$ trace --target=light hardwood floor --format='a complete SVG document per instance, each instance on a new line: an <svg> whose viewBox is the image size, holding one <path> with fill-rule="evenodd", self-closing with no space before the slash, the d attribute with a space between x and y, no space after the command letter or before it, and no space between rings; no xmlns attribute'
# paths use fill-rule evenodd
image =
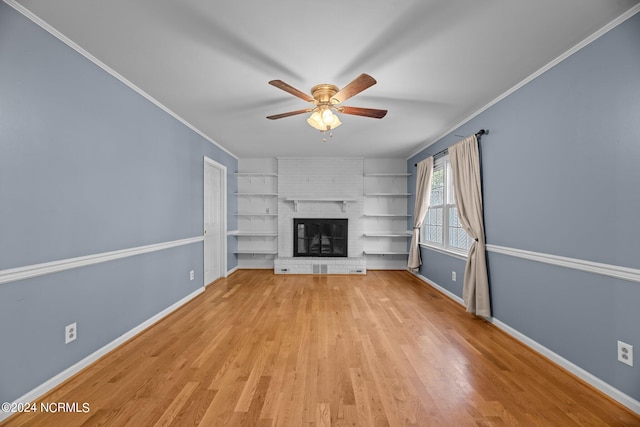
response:
<svg viewBox="0 0 640 427"><path fill-rule="evenodd" d="M464 309L407 272L370 271L366 276L311 276L277 275L265 270L242 270L209 286L206 292L41 398L42 402L89 402L89 413L22 414L5 421L1 426L286 426L506 426L640 426L640 418L535 353L490 324L465 313Z"/></svg>

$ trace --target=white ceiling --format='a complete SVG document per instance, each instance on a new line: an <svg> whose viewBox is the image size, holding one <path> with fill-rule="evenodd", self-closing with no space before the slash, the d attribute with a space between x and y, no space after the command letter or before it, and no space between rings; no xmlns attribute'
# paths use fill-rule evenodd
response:
<svg viewBox="0 0 640 427"><path fill-rule="evenodd" d="M270 0L223 1L219 0L5 0L23 6L237 157L313 156L406 157L428 145L487 104L639 3L635 0L412 0L400 1L378 0ZM325 144L321 133L306 124L306 114L270 121L265 116L308 107L307 103L267 84L269 80L280 79L305 92L318 83L332 83L341 88L363 71L375 77L379 83L347 101L346 105L390 110L383 120L341 115L343 124Z"/></svg>

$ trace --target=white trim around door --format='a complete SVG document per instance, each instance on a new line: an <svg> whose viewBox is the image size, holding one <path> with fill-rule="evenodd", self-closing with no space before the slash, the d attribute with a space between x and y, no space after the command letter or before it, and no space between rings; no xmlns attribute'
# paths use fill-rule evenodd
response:
<svg viewBox="0 0 640 427"><path fill-rule="evenodd" d="M203 164L203 234L204 238L203 281L203 287L222 277L227 277L227 167L205 156ZM215 217L217 219L216 230L210 230L208 234L217 236L218 244L216 249L208 248L207 235L208 220L211 216L207 209L213 207L208 204L207 192L211 190L207 178L208 176L207 171L207 167L211 167L218 171L220 175L218 182L219 188L215 192L217 195L217 203L213 203L217 210ZM215 273L215 277L211 281L207 276L207 257L210 249L218 253L219 272Z"/></svg>

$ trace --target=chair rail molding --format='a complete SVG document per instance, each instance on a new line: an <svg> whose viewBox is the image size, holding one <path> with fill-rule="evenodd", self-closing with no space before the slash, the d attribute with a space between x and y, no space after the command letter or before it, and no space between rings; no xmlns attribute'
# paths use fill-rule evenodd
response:
<svg viewBox="0 0 640 427"><path fill-rule="evenodd" d="M20 267L2 270L0 270L0 285L11 282L67 270L91 265L133 256L186 245L204 241L204 235L188 238L155 244L89 255Z"/></svg>
<svg viewBox="0 0 640 427"><path fill-rule="evenodd" d="M487 251L538 262L569 268L582 271L611 277L624 280L640 283L640 269L631 268L567 257L512 248L489 244L486 247Z"/></svg>

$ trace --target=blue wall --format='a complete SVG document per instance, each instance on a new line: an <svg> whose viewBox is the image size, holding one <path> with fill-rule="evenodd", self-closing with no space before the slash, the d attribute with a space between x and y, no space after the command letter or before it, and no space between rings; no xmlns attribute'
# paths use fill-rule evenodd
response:
<svg viewBox="0 0 640 427"><path fill-rule="evenodd" d="M640 25L640 14L637 14L455 130L407 161L408 170L413 171L415 163L458 141L456 135L469 135L482 128L490 129L490 134L481 139L485 225L488 244L640 269L640 190ZM640 284L489 252L488 263L494 317L635 399L640 401L640 372L637 355L634 368L617 362L617 339L640 348ZM450 282L451 270L464 271L464 261L452 258L442 263L444 255L422 248L423 263L421 274L461 297L461 284ZM415 193L415 183L410 183L410 191ZM413 198L408 207L413 210Z"/></svg>
<svg viewBox="0 0 640 427"><path fill-rule="evenodd" d="M203 159L205 155L228 167L228 230L236 230L236 183L237 159L214 145L6 5L0 2L0 270L200 236L203 229ZM0 356L0 401L12 401L201 287L203 282L203 243L198 243L0 285L0 323L3 327ZM72 344L64 345L64 325L77 321L79 338ZM237 266L236 256L229 254L227 270ZM195 281L189 281L189 270L195 270Z"/></svg>

